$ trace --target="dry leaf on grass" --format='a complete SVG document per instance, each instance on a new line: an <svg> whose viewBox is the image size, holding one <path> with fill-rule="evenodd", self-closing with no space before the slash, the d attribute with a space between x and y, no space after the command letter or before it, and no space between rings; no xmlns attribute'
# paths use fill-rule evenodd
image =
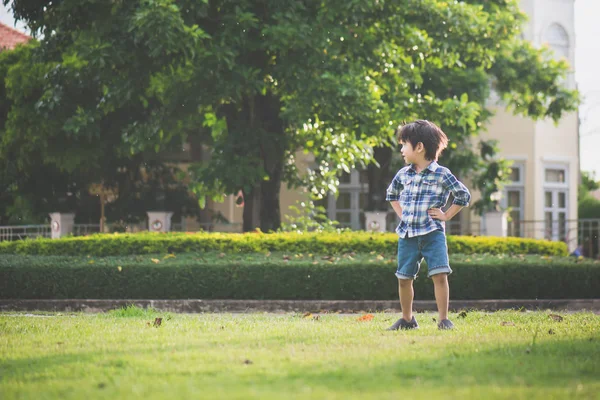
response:
<svg viewBox="0 0 600 400"><path fill-rule="evenodd" d="M158 317L154 320L153 326L157 327L161 326L162 322L162 318Z"/></svg>
<svg viewBox="0 0 600 400"><path fill-rule="evenodd" d="M157 264L161 261L155 258L152 258L151 261L156 264Z"/></svg>
<svg viewBox="0 0 600 400"><path fill-rule="evenodd" d="M557 314L549 314L549 317L554 320L558 322L564 321L562 320L565 319L561 316Z"/></svg>
<svg viewBox="0 0 600 400"><path fill-rule="evenodd" d="M373 320L374 316L371 314L365 314L361 316L356 320L361 321L369 321Z"/></svg>

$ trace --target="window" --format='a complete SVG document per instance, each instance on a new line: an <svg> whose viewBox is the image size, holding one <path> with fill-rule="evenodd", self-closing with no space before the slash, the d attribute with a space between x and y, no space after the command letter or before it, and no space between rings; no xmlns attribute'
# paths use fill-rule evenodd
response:
<svg viewBox="0 0 600 400"><path fill-rule="evenodd" d="M566 166L546 166L544 176L545 176L543 204L544 208L544 237L549 240L558 241L567 241L568 202L568 185L566 177L568 176L568 170Z"/></svg>
<svg viewBox="0 0 600 400"><path fill-rule="evenodd" d="M545 170L545 182L548 183L564 183L566 182L565 171L564 169L557 169L549 168Z"/></svg>
<svg viewBox="0 0 600 400"><path fill-rule="evenodd" d="M524 163L514 163L511 169L510 180L512 181L505 186L502 198L501 205L503 208L508 209L508 214L509 218L508 225L508 236L515 236L519 237L523 236L523 228L522 223L524 216Z"/></svg>
<svg viewBox="0 0 600 400"><path fill-rule="evenodd" d="M548 27L544 36L544 40L555 53L559 58L569 58L569 37L567 32L559 23L554 23Z"/></svg>
<svg viewBox="0 0 600 400"><path fill-rule="evenodd" d="M329 194L327 201L327 214L329 219L338 221L341 227L346 227L356 230L365 229L365 218L363 210L367 207L368 189L368 182L367 171L352 170L350 174L344 173L339 180L338 194L337 199L334 194Z"/></svg>

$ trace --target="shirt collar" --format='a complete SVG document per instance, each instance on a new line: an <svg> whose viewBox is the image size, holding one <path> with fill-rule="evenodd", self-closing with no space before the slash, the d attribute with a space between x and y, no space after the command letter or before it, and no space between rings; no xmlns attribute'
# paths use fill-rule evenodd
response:
<svg viewBox="0 0 600 400"><path fill-rule="evenodd" d="M434 172L438 169L439 165L435 160L431 162L426 169L432 172ZM416 170L414 166L414 164L410 164L410 168L409 170L414 174L416 174Z"/></svg>

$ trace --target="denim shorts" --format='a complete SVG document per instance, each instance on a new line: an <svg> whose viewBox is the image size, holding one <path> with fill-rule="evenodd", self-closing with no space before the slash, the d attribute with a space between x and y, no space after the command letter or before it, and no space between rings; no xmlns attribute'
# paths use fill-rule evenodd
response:
<svg viewBox="0 0 600 400"><path fill-rule="evenodd" d="M396 273L397 279L415 279L418 274L423 257L427 263L428 269L428 277L434 275L443 273L448 274L452 273L449 262L446 238L445 233L441 231L434 231L424 235L407 238L399 238L398 245L398 267Z"/></svg>

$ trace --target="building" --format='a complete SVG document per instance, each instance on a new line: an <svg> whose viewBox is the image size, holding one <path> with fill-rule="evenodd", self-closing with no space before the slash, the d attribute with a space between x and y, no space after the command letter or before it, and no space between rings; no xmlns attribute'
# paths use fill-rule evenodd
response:
<svg viewBox="0 0 600 400"><path fill-rule="evenodd" d="M13 49L19 44L25 43L30 40L29 36L11 27L0 22L0 52L4 49Z"/></svg>

